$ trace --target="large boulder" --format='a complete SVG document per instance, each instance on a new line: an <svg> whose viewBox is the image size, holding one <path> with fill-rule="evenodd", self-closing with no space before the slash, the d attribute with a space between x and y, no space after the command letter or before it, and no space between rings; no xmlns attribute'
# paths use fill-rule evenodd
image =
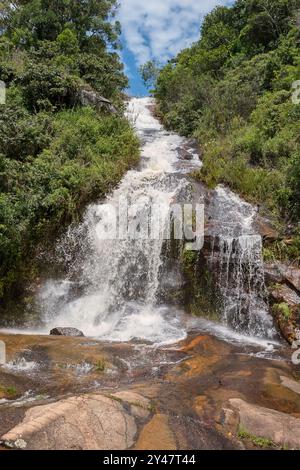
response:
<svg viewBox="0 0 300 470"><path fill-rule="evenodd" d="M128 392L123 403L123 397L113 396L106 396L94 394L71 397L47 405L32 407L26 411L22 422L1 437L0 444L12 449L44 450L125 450L130 448L134 443L135 436L137 432L136 417L136 409L140 408L147 411L148 402L143 397L136 394L132 398ZM127 411L130 402L134 402L132 408Z"/></svg>
<svg viewBox="0 0 300 470"><path fill-rule="evenodd" d="M257 215L255 220L255 224L254 224L256 229L261 236L265 245L272 243L279 239L279 235L272 225L268 220L264 218L259 215Z"/></svg>
<svg viewBox="0 0 300 470"><path fill-rule="evenodd" d="M285 376L280 376L281 384L285 387L300 395L300 382L296 381Z"/></svg>
<svg viewBox="0 0 300 470"><path fill-rule="evenodd" d="M229 400L231 407L239 414L239 425L240 431L243 431L249 434L249 436L253 436L272 441L274 443L280 446L286 447L290 449L300 449L300 420L290 415L270 409L251 404L241 399L235 398Z"/></svg>
<svg viewBox="0 0 300 470"><path fill-rule="evenodd" d="M265 263L265 270L266 280L268 284L275 283L284 283L288 285L300 294L300 268L294 266L290 266L287 264L278 262L276 263Z"/></svg>
<svg viewBox="0 0 300 470"><path fill-rule="evenodd" d="M287 283L288 283L296 290L300 293L300 270L298 267L294 267L282 265L281 264L280 268L283 275Z"/></svg>
<svg viewBox="0 0 300 470"><path fill-rule="evenodd" d="M91 89L88 89L84 88L79 91L78 95L78 99L81 105L84 106L92 106L96 108L97 110L101 111L105 110L112 114L116 114L117 112L116 108L113 105L111 101L103 97L98 93Z"/></svg>
<svg viewBox="0 0 300 470"><path fill-rule="evenodd" d="M286 303L289 307L294 308L292 307L300 306L300 295L292 289L283 283L282 285L276 285L271 291L271 297L274 302L279 303Z"/></svg>
<svg viewBox="0 0 300 470"><path fill-rule="evenodd" d="M283 336L290 344L299 339L300 339L300 296L298 292L285 283L278 284L270 287L270 298L272 305L272 313Z"/></svg>
<svg viewBox="0 0 300 470"><path fill-rule="evenodd" d="M283 336L291 345L296 341L300 340L300 304L296 307L291 308L287 303L282 303L278 304L274 304L272 308L272 313Z"/></svg>
<svg viewBox="0 0 300 470"><path fill-rule="evenodd" d="M56 327L50 331L50 335L55 336L59 336L78 337L84 337L84 333L79 330L75 328L67 327Z"/></svg>
<svg viewBox="0 0 300 470"><path fill-rule="evenodd" d="M264 269L265 279L267 286L271 286L275 284L280 284L285 282L285 279L283 274L280 268L280 264L279 263L275 263L265 262L264 265Z"/></svg>

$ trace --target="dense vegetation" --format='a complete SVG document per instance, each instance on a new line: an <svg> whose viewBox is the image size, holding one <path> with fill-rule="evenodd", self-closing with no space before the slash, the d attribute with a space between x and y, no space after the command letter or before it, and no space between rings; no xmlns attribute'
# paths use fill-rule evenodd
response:
<svg viewBox="0 0 300 470"><path fill-rule="evenodd" d="M297 91L292 89L292 84L300 78L300 0L237 0L232 7L218 7L205 18L201 31L201 39L162 68L157 79L155 93L158 103L158 111L167 127L183 134L196 137L202 147L204 168L197 176L202 179L211 187L219 183L227 184L250 200L258 203L286 226L293 224L295 237L293 245L287 249L292 256L300 257L300 240L297 236L297 224L300 219L300 106ZM147 64L142 70L145 80L151 76L151 64Z"/></svg>
<svg viewBox="0 0 300 470"><path fill-rule="evenodd" d="M116 107L122 108L122 90L128 85L117 52L120 25L112 20L116 6L116 0L20 0L15 2L5 1L0 3L0 78L7 86L7 103L0 106L0 299L4 300L8 297L22 292L25 283L35 275L36 264L27 260L34 256L41 241L52 239L58 234L59 229L79 216L81 208L90 200L102 196L117 183L126 169L138 159L138 142L126 120L118 115L114 115L88 107L83 108L78 97L81 89L96 91L114 103Z"/></svg>

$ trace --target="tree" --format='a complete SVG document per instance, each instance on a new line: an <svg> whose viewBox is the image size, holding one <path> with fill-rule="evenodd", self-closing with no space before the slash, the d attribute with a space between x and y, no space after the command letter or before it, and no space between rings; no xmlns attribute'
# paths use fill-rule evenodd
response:
<svg viewBox="0 0 300 470"><path fill-rule="evenodd" d="M161 68L158 62L154 60L151 60L146 63L140 67L140 73L145 85L148 89L152 89L155 87L160 71Z"/></svg>
<svg viewBox="0 0 300 470"><path fill-rule="evenodd" d="M1 22L8 35L12 38L19 32L19 36L21 40L17 45L27 48L41 40L55 40L62 31L67 28L74 30L81 46L88 44L91 38L97 37L99 41L104 47L108 42L114 47L118 47L118 37L120 30L120 23L111 21L115 15L118 5L117 0L20 0L13 2L8 2L7 0L3 2L4 7L0 17Z"/></svg>
<svg viewBox="0 0 300 470"><path fill-rule="evenodd" d="M128 81L124 74L124 69L119 57L115 51L119 46L118 38L120 31L120 24L113 20L118 5L117 0L19 0L13 3L6 0L0 4L3 8L0 17L0 78L7 83L21 85L27 103L31 110L48 109L52 106L60 108L71 105L74 86L88 84L109 99L119 101L120 92L127 87ZM5 51L10 51L3 60L1 56Z"/></svg>

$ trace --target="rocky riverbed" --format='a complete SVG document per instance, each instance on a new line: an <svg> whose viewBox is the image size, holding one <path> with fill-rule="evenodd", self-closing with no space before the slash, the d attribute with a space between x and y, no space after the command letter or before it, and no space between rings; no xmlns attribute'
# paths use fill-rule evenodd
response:
<svg viewBox="0 0 300 470"><path fill-rule="evenodd" d="M281 344L268 357L259 345L248 345L224 341L213 336L194 332L185 340L172 346L156 347L140 343L107 344L85 338L74 338L1 334L0 339L7 344L7 364L0 368L0 394L1 443L3 447L31 449L169 449L219 449L300 448L300 368L291 363L290 350Z"/></svg>

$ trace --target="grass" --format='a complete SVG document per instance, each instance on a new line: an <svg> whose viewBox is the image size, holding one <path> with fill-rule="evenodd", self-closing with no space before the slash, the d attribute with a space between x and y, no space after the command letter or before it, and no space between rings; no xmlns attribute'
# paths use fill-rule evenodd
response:
<svg viewBox="0 0 300 470"><path fill-rule="evenodd" d="M17 397L18 393L15 387L6 387L0 386L0 397L8 399L14 399Z"/></svg>
<svg viewBox="0 0 300 470"><path fill-rule="evenodd" d="M241 427L238 432L238 433L237 437L240 439L249 441L259 448L267 449L268 448L278 448L278 445L273 442L273 441L269 439L256 436L246 431L246 430Z"/></svg>
<svg viewBox="0 0 300 470"><path fill-rule="evenodd" d="M98 373L103 373L105 371L106 367L106 363L104 359L101 359L96 362L94 367L94 371Z"/></svg>
<svg viewBox="0 0 300 470"><path fill-rule="evenodd" d="M148 407L148 409L151 413L155 413L157 408L157 404L155 402L151 402Z"/></svg>
<svg viewBox="0 0 300 470"><path fill-rule="evenodd" d="M108 398L119 403L122 403L122 399L118 397L111 394L107 394L103 395L107 398Z"/></svg>
<svg viewBox="0 0 300 470"><path fill-rule="evenodd" d="M292 314L292 312L288 304L283 302L284 303L276 304L274 306L274 310L278 312L283 316L284 320L288 321L290 318Z"/></svg>
<svg viewBox="0 0 300 470"><path fill-rule="evenodd" d="M293 264L297 266L300 264L300 239L298 234L289 240L279 240L275 242L264 248L263 253L264 260L267 262L274 262L278 261L285 262L293 261Z"/></svg>
<svg viewBox="0 0 300 470"><path fill-rule="evenodd" d="M248 156L242 152L235 151L235 143L236 137L234 133L233 135L221 136L207 143L204 148L203 161L203 167L199 172L195 172L195 176L206 183L208 187L213 188L220 183L226 184L232 189L237 191L251 202L263 202L269 206L274 206L273 196L278 188L278 185L282 183L282 178L279 172L275 170L250 166Z"/></svg>
<svg viewBox="0 0 300 470"><path fill-rule="evenodd" d="M128 401L111 394L105 394L104 396L119 403L127 402L129 405L138 407L149 411L153 413L156 411L156 404L153 402L152 402L147 406L144 404L138 401Z"/></svg>

